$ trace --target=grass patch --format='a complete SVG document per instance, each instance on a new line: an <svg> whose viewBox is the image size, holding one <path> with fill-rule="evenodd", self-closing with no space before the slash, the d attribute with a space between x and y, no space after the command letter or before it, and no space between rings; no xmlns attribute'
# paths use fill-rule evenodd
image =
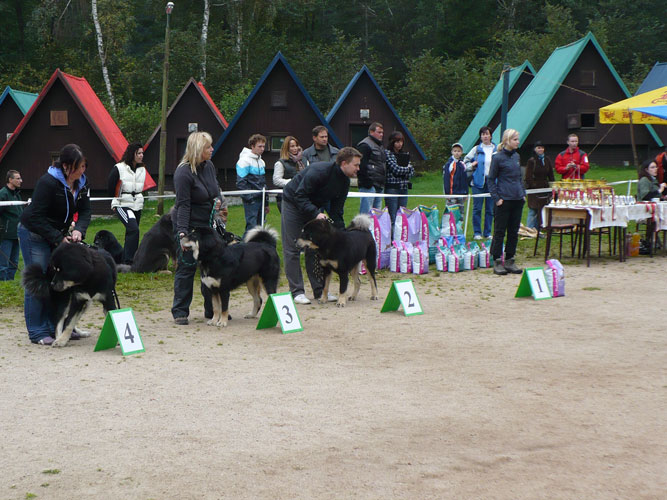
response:
<svg viewBox="0 0 667 500"><path fill-rule="evenodd" d="M58 474L62 471L58 469L48 469L41 472L44 474L48 474L53 475Z"/></svg>
<svg viewBox="0 0 667 500"><path fill-rule="evenodd" d="M602 289L598 287L589 286L591 287L583 287L582 290L589 291L598 291Z"/></svg>

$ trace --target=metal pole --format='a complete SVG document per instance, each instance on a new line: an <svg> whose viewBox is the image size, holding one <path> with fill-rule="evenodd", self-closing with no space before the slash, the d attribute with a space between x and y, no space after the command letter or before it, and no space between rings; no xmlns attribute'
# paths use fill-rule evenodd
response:
<svg viewBox="0 0 667 500"><path fill-rule="evenodd" d="M501 123L500 138L502 136L507 127L508 100L509 88L509 74L511 69L510 65L506 63L503 68L502 79L503 77L502 94Z"/></svg>
<svg viewBox="0 0 667 500"><path fill-rule="evenodd" d="M166 6L166 11L167 17L166 21L165 42L165 52L163 70L162 95L161 124L160 140L159 159L158 188L158 195L164 195L166 154L167 128L167 110L168 88L169 56L169 26L170 16L174 6L174 2L168 2ZM164 213L164 198L159 198L158 203L157 210L158 216Z"/></svg>

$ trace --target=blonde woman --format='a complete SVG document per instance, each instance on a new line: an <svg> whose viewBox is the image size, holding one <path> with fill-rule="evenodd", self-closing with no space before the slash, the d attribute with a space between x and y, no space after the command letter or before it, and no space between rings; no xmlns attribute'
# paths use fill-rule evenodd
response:
<svg viewBox="0 0 667 500"><path fill-rule="evenodd" d="M292 136L287 136L284 141L280 151L280 158L274 165L274 172L272 177L273 183L276 187L281 188L285 187L296 174L307 166L307 162L302 156L303 151L297 139ZM281 210L282 195L278 195L276 200L279 211Z"/></svg>
<svg viewBox="0 0 667 500"><path fill-rule="evenodd" d="M220 190L216 177L215 167L210 160L213 152L211 135L205 132L193 132L188 138L185 153L174 174L174 185L176 196L175 208L172 217L175 232L179 240L194 228L211 226L213 211L220 207L221 199ZM189 308L192 300L194 278L196 270L196 264L191 251L184 249L181 245L178 265L174 280L174 296L172 312L175 323L181 325L188 325ZM204 300L205 316L212 317L211 298L207 288L202 285L201 289Z"/></svg>
<svg viewBox="0 0 667 500"><path fill-rule="evenodd" d="M492 158L488 179L489 190L495 209L493 241L491 251L494 261L494 274L505 275L509 273L519 274L523 271L516 266L514 258L517 246L519 230L524 202L525 192L522 181L519 157L517 150L520 142L519 133L513 129L507 129L503 134L501 143ZM505 264L501 263L504 235L508 235L505 246Z"/></svg>

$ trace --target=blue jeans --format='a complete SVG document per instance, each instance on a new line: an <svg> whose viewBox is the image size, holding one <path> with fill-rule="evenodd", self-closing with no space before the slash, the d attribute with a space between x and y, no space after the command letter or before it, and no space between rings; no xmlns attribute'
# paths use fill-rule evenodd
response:
<svg viewBox="0 0 667 500"><path fill-rule="evenodd" d="M53 336L55 329L52 317L54 312L50 301L31 296L28 292L24 292L24 314L30 340L34 343L47 336ZM21 250L26 267L32 264L39 264L45 272L51 255L51 248L48 242L37 234L31 232L21 224L18 225L18 234Z"/></svg>
<svg viewBox="0 0 667 500"><path fill-rule="evenodd" d="M262 220L262 198L261 196L257 198L254 198L250 201L243 200L244 211L246 224L244 234L258 225L260 225Z"/></svg>
<svg viewBox="0 0 667 500"><path fill-rule="evenodd" d="M393 232L394 225L397 211L399 207L406 207L408 199L407 195L408 193L408 188L389 187L385 187L385 194L400 194L406 196L396 197L389 197L385 198L385 204L388 210L390 216L391 222L391 226Z"/></svg>
<svg viewBox="0 0 667 500"><path fill-rule="evenodd" d="M370 208L382 209L382 197L364 197L360 199L360 208L359 213L365 214L370 212ZM382 189L376 189L375 187L365 188L359 187L358 191L362 193L382 193Z"/></svg>
<svg viewBox="0 0 667 500"><path fill-rule="evenodd" d="M474 235L483 235L485 238L490 236L494 217L494 205L491 197L481 198L483 197L475 197L473 200L473 223ZM472 188L472 194L480 194L489 192L485 183L484 187L480 189L473 185ZM484 229L483 234L481 229L482 213L483 206L485 203L484 218Z"/></svg>
<svg viewBox="0 0 667 500"><path fill-rule="evenodd" d="M18 239L7 239L0 241L0 281L5 281L14 280L16 271L18 266L19 254L19 244Z"/></svg>
<svg viewBox="0 0 667 500"><path fill-rule="evenodd" d="M530 228L538 229L539 223L540 223L538 210L530 208L529 207L527 217L526 226Z"/></svg>

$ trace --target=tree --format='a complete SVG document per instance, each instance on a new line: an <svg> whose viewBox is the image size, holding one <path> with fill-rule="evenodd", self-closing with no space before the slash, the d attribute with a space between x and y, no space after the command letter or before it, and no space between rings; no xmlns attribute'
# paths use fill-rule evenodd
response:
<svg viewBox="0 0 667 500"><path fill-rule="evenodd" d="M106 55L104 49L103 38L97 10L97 0L91 0L91 10L96 32L98 54L100 59L104 81L109 99L114 116L116 113L116 106L106 63Z"/></svg>

